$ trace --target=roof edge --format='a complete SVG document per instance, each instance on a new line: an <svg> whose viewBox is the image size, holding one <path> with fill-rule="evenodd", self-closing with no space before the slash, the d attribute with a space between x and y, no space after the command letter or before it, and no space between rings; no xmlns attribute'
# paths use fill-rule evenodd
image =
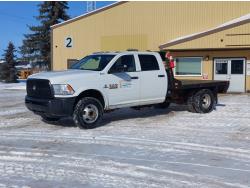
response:
<svg viewBox="0 0 250 188"><path fill-rule="evenodd" d="M245 51L243 50L248 51L250 48L250 47L247 47L243 48L245 47L233 48L228 48L222 47L224 48L197 48L189 49L191 48L185 49L169 49L166 51L175 52L197 52L195 51L203 52L203 51L205 52L214 51L212 52L217 51L237 51L241 50L239 51Z"/></svg>
<svg viewBox="0 0 250 188"><path fill-rule="evenodd" d="M65 21L54 25L50 26L53 30L54 29L67 24L74 22L81 19L92 15L97 14L104 11L112 8L125 3L129 1L119 1L114 3L113 3L109 5L102 7L88 13L83 14L78 16Z"/></svg>
<svg viewBox="0 0 250 188"><path fill-rule="evenodd" d="M239 22L231 22L237 19L235 19L220 25L214 28L202 32L196 33L182 37L182 38L180 37L176 39L170 41L170 42L163 44L159 46L160 49L164 49L168 47L176 45L182 43L190 41L210 35L216 33L239 26L246 24L250 22L250 18L247 19L238 21ZM230 24L227 24L228 23Z"/></svg>

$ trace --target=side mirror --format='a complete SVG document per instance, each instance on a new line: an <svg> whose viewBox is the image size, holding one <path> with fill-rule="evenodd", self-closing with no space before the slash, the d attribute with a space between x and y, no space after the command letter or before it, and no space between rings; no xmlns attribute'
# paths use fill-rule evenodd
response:
<svg viewBox="0 0 250 188"><path fill-rule="evenodd" d="M110 74L116 73L120 73L128 71L127 70L127 65L123 64L121 64L114 67L111 67L111 69L109 71Z"/></svg>
<svg viewBox="0 0 250 188"><path fill-rule="evenodd" d="M127 65L123 64L125 65L121 65L117 67L117 71L120 72L126 72L127 68Z"/></svg>

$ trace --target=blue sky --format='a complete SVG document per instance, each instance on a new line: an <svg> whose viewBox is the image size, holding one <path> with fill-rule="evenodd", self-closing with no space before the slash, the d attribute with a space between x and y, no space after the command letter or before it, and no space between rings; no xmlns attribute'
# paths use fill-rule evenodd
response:
<svg viewBox="0 0 250 188"><path fill-rule="evenodd" d="M36 25L38 24L34 16L38 16L38 9L37 5L41 2L38 1L34 2L0 2L0 22L1 26L0 31L0 60L2 57L2 55L7 46L9 41L12 41L16 47L20 46L22 43L23 35L29 33L27 25ZM80 1L76 2L70 1L72 2L68 2L69 8L68 13L71 18L78 16L86 12L86 1ZM114 3L114 1L100 1L95 3L98 8Z"/></svg>

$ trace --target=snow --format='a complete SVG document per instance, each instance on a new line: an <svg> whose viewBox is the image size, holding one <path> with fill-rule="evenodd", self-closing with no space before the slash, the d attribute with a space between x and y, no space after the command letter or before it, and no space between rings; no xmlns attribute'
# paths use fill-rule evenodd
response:
<svg viewBox="0 0 250 188"><path fill-rule="evenodd" d="M32 67L32 65L30 64L26 65L19 65L15 66L15 68L20 69L31 69Z"/></svg>
<svg viewBox="0 0 250 188"><path fill-rule="evenodd" d="M150 108L146 108L140 111L129 109L122 109L104 115L102 126L89 130L81 130L75 127L70 117L63 119L58 122L48 123L43 122L40 117L28 111L23 104L26 91L20 90L7 90L0 92L0 187L120 187L124 188L139 187L184 187L219 188L223 187L238 188L250 188L250 180L250 95L245 94L233 95L223 95L219 97L219 104L214 112L207 114L194 114L187 111L185 106L171 105L169 109L163 110L157 110Z"/></svg>
<svg viewBox="0 0 250 188"><path fill-rule="evenodd" d="M2 89L7 90L25 90L26 88L26 84L25 82L13 83L6 83L0 82L0 90L4 90Z"/></svg>

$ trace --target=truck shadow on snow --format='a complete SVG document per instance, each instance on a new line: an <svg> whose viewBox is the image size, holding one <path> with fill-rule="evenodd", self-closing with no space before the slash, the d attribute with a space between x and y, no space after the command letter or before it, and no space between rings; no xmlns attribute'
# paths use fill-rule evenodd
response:
<svg viewBox="0 0 250 188"><path fill-rule="evenodd" d="M142 110L137 110L129 108L121 109L115 111L104 115L103 119L102 121L104 125L106 124L113 123L117 121L128 120L140 118L157 118L157 116L167 115L166 116L166 118L168 118L174 115L174 112L183 111L189 112L187 111L187 107L182 105L171 105L169 108L165 109L156 109L152 107L144 108L140 109Z"/></svg>
<svg viewBox="0 0 250 188"><path fill-rule="evenodd" d="M165 119L166 118L170 118L176 114L173 112L179 112L181 111L189 113L188 110L187 106L183 105L178 105L172 104L169 108L165 109L156 109L152 107L150 107L142 108L141 110L137 110L129 108L119 109L112 112L106 113L105 113L101 122L94 128L102 127L100 126L105 126L111 123L115 123L124 120L128 120L140 118L149 118L153 117L155 119L159 116L166 115ZM73 118L62 118L62 119L56 122L51 122L43 121L46 123L64 127L75 127L75 125L72 119ZM226 106L223 104L219 104L216 106Z"/></svg>
<svg viewBox="0 0 250 188"><path fill-rule="evenodd" d="M110 113L104 115L101 126L104 126L109 124L110 123L118 122L124 120L128 120L140 118L154 118L154 120L156 120L158 116L167 115L163 117L167 119L172 117L175 116L175 112L181 112L192 113L188 111L188 107L185 105L183 105L171 104L169 108L165 109L156 109L152 107L144 108L140 110L135 110L130 108L120 109ZM223 107L227 105L221 104L217 104L215 108L215 111L217 106L221 106Z"/></svg>
<svg viewBox="0 0 250 188"><path fill-rule="evenodd" d="M159 116L166 115L165 119L166 118L170 118L174 116L176 114L173 112L181 112L179 111L190 113L192 112L188 112L188 109L186 105L180 105L172 104L169 108L165 109L156 109L152 107L150 107L142 108L141 110L137 110L129 108L119 109L112 112L106 113L105 113L101 122L94 128L105 126L111 123L115 123L120 121L141 118L149 118L154 117L156 120L158 115ZM67 127L75 127L75 125L72 119L73 118L62 118L61 120L52 122L49 122L42 120L46 123L58 126ZM215 108L216 111L216 107L224 107L227 105L223 104L217 104Z"/></svg>

